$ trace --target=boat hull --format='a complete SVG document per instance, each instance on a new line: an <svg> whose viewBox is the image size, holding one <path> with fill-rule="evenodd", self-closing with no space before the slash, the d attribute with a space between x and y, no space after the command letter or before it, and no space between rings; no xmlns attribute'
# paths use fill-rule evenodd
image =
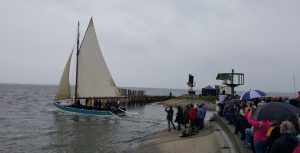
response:
<svg viewBox="0 0 300 153"><path fill-rule="evenodd" d="M114 114L110 111L106 111L90 110L78 108L69 107L62 105L58 102L54 102L53 104L58 110L68 113L83 115L100 116L115 116L115 114Z"/></svg>

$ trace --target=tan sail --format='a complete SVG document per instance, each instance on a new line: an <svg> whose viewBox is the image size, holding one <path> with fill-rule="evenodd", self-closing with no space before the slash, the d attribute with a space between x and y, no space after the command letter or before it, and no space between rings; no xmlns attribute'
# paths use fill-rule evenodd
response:
<svg viewBox="0 0 300 153"><path fill-rule="evenodd" d="M100 97L120 97L120 94L110 73L108 69L100 49L96 35L94 25L92 19L91 20L87 30L82 42L78 56L78 67L77 82L78 80L77 87L77 98Z"/></svg>
<svg viewBox="0 0 300 153"><path fill-rule="evenodd" d="M73 51L72 51L69 57L63 72L58 88L56 95L55 100L60 100L69 99L71 96L70 86L69 79L69 75L71 62L72 56Z"/></svg>

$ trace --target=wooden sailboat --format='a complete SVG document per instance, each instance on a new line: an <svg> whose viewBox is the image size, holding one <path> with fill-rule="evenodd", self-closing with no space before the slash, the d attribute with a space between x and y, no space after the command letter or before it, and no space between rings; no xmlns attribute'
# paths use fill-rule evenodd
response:
<svg viewBox="0 0 300 153"><path fill-rule="evenodd" d="M77 44L76 59L76 71L75 94L74 99L72 99L73 103L72 105L64 105L60 102L67 99L71 99L71 91L69 78L70 68L73 50L69 57L60 81L55 99L53 105L60 110L66 112L89 115L104 116L112 116L119 112L124 113L123 109L119 109L122 111L111 110L106 108L96 107L89 109L85 109L88 108L80 103L89 100L96 100L99 102L103 100L121 99L121 95L109 71L102 54L99 46L93 22L93 20L91 19L81 44L79 48L79 22L78 25ZM100 107L101 103L97 103Z"/></svg>

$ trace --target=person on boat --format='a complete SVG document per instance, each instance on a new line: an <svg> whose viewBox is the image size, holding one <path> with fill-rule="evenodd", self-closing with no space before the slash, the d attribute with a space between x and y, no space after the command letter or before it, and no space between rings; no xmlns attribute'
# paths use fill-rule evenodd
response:
<svg viewBox="0 0 300 153"><path fill-rule="evenodd" d="M169 133L171 129L170 124L170 122L175 130L176 128L173 122L173 115L174 111L173 110L171 105L168 110L168 107L165 108L165 110L167 113L168 128Z"/></svg>
<svg viewBox="0 0 300 153"><path fill-rule="evenodd" d="M101 110L106 110L106 100L102 99L101 102Z"/></svg>
<svg viewBox="0 0 300 153"><path fill-rule="evenodd" d="M98 109L101 110L103 109L102 102L100 98L98 101L99 104L97 105L99 105Z"/></svg>
<svg viewBox="0 0 300 153"><path fill-rule="evenodd" d="M87 108L88 103L88 99L85 99L85 107Z"/></svg>
<svg viewBox="0 0 300 153"><path fill-rule="evenodd" d="M107 111L111 111L111 103L112 102L108 101L106 103L106 109Z"/></svg>
<svg viewBox="0 0 300 153"><path fill-rule="evenodd" d="M86 104L87 109L92 109L93 108L92 99L88 99L87 102L87 106Z"/></svg>
<svg viewBox="0 0 300 153"><path fill-rule="evenodd" d="M99 103L97 99L94 99L93 103L93 107L95 110L99 110Z"/></svg>
<svg viewBox="0 0 300 153"><path fill-rule="evenodd" d="M73 105L77 108L80 108L81 107L80 100L78 98L75 102L75 105Z"/></svg>

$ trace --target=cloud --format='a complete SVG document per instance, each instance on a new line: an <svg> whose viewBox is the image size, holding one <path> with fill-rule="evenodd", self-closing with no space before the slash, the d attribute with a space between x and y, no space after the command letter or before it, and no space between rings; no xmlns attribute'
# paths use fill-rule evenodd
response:
<svg viewBox="0 0 300 153"><path fill-rule="evenodd" d="M222 1L213 0L171 1L120 0L108 1L97 1L93 0L81 1L37 1L31 0L27 1L5 0L0 2L0 14L1 18L0 33L1 50L0 65L2 72L0 76L0 82L57 84L69 53L75 42L77 20L81 21L81 34L83 35L89 19L93 16L97 34L104 57L116 83L120 86L154 87L169 88L186 88L186 81L189 73L194 74L197 88L222 83L214 79L219 72L230 72L233 67L238 72L245 73L245 85L238 88L240 90L256 88L268 91L282 91L289 92L293 91L292 76L295 72L298 88L300 83L299 79L300 73L299 65L300 31L300 2L293 0L283 1L279 0L253 1L228 0ZM43 75L43 77L37 77L37 73Z"/></svg>

